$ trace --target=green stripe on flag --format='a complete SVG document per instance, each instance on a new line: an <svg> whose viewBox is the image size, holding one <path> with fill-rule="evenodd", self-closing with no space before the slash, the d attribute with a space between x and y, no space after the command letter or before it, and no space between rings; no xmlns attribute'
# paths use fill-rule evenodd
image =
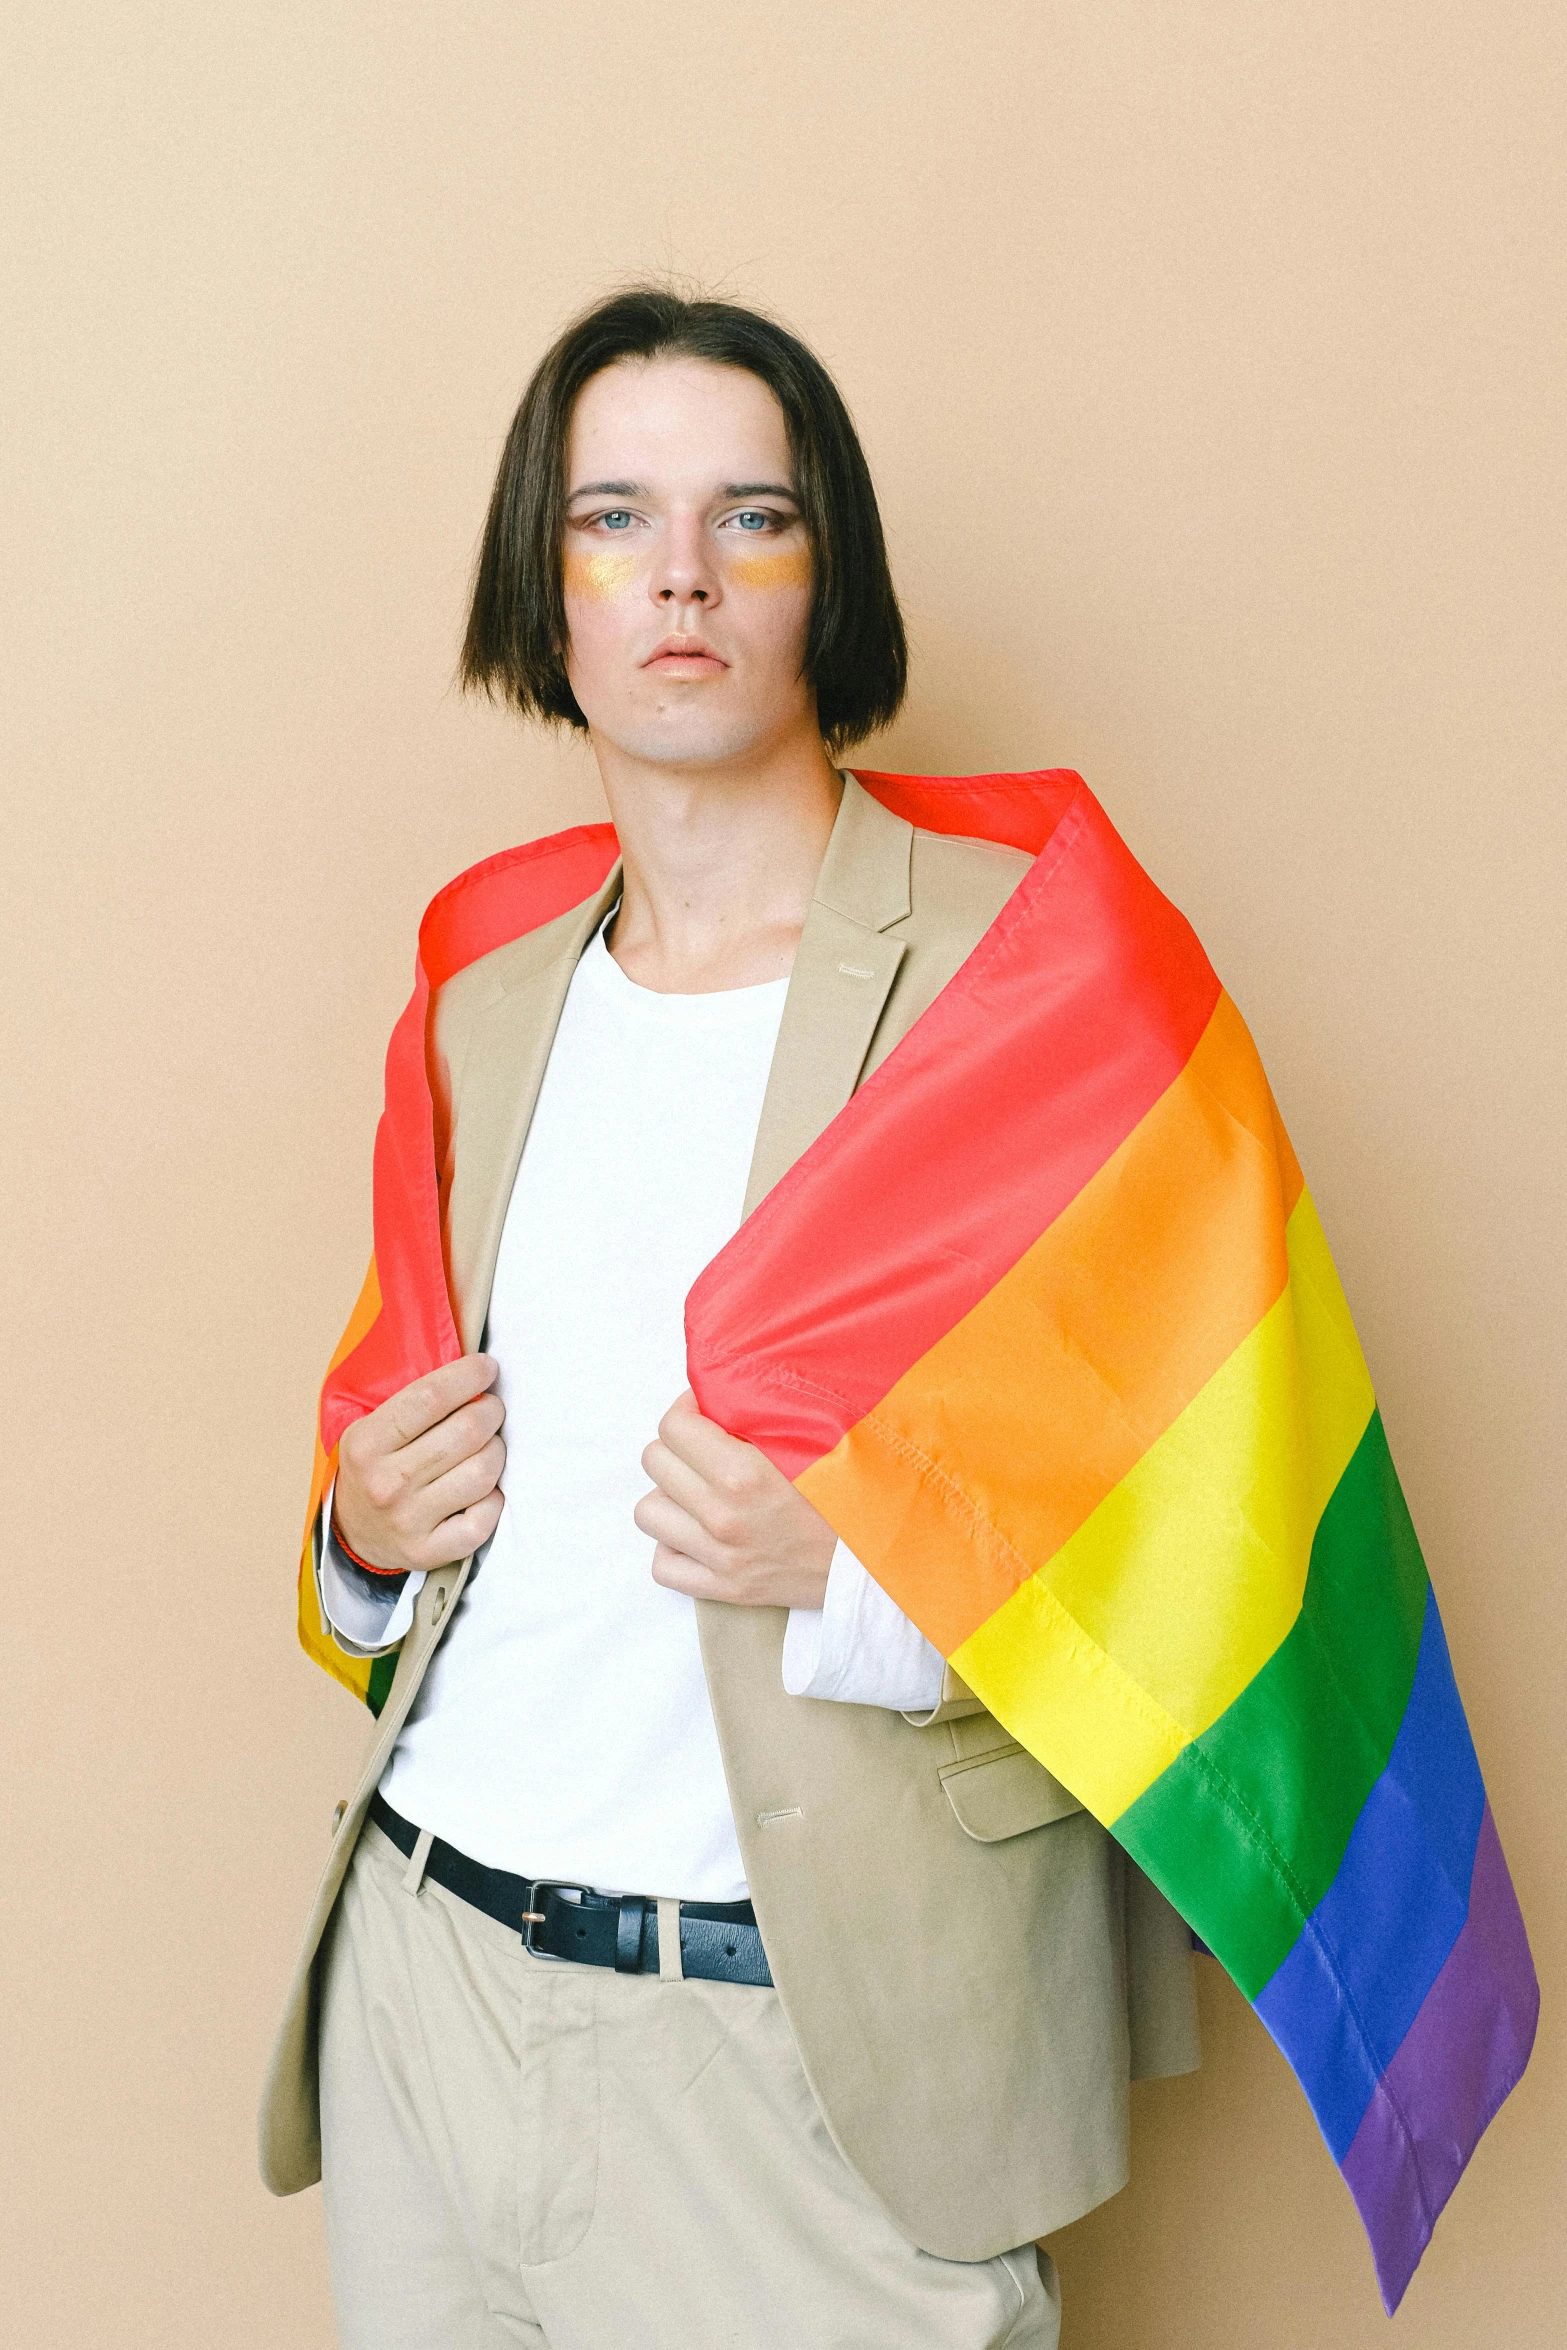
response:
<svg viewBox="0 0 1567 2350"><path fill-rule="evenodd" d="M1285 1640L1237 1699L1115 1822L1115 1833L1252 1999L1271 1978L1335 1876L1366 1797L1388 1760L1412 1685L1429 1584L1377 1410L1316 1528L1301 1614ZM1267 1839L1286 1864L1292 1883L1282 1884Z"/></svg>
<svg viewBox="0 0 1567 2350"><path fill-rule="evenodd" d="M396 1651L375 1657L371 1661L366 1701L373 1716L378 1718L389 1694L395 1674L397 1658Z"/></svg>

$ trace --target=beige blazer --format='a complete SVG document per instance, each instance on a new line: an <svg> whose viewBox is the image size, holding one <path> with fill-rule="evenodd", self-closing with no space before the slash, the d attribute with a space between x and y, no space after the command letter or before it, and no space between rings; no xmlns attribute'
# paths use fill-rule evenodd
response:
<svg viewBox="0 0 1567 2350"><path fill-rule="evenodd" d="M1021 1749L949 1672L941 1706L924 1718L785 1695L780 1669L786 1612L698 1603L703 1655L747 1877L779 1994L833 2140L902 2230L925 2251L978 2261L1063 2225L1118 2189L1126 2180L1128 2079L1191 2069L1198 2062L1189 1936L1176 1915L1069 1793ZM957 970L1022 876L1028 859L1006 848L922 833L886 811L849 778L792 973L750 1175L748 1211L812 1141ZM451 1142L441 1177L450 1280L465 1348L479 1345L511 1186L573 968L619 888L618 870L593 900L464 970L441 991L431 1054ZM315 2037L320 1947L369 1802L468 1574L467 1562L427 1578L357 1789L335 1825L266 2084L260 2123L262 2177L279 2194L307 2187L321 2175Z"/></svg>

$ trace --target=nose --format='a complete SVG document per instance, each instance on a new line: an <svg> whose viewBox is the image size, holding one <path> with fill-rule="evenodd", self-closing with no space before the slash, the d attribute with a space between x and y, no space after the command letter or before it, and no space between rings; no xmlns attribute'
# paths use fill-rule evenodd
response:
<svg viewBox="0 0 1567 2350"><path fill-rule="evenodd" d="M657 556L650 575L650 594L659 607L674 613L713 608L721 599L721 587L704 518L695 513L673 516L660 534Z"/></svg>

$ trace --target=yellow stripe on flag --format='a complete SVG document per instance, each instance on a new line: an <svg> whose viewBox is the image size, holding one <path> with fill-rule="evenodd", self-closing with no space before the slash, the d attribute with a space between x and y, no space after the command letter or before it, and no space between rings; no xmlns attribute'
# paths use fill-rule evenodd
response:
<svg viewBox="0 0 1567 2350"><path fill-rule="evenodd" d="M953 1666L1013 1732L1107 1824L1236 1699L1286 1635L1299 1612L1316 1525L1374 1409L1371 1384L1314 1207L1303 1193L1288 1225L1289 1285L1247 1338L1071 1538L952 1655Z"/></svg>

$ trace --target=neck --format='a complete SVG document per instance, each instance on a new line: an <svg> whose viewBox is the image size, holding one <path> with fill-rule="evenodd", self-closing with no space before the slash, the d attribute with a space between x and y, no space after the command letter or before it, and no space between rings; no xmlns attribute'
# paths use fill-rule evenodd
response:
<svg viewBox="0 0 1567 2350"><path fill-rule="evenodd" d="M774 747L758 758L706 766L666 766L631 758L595 737L594 746L623 857L623 897L612 935L612 953L629 978L659 993L704 993L762 984L790 971L841 798L842 784L814 730L808 736Z"/></svg>

